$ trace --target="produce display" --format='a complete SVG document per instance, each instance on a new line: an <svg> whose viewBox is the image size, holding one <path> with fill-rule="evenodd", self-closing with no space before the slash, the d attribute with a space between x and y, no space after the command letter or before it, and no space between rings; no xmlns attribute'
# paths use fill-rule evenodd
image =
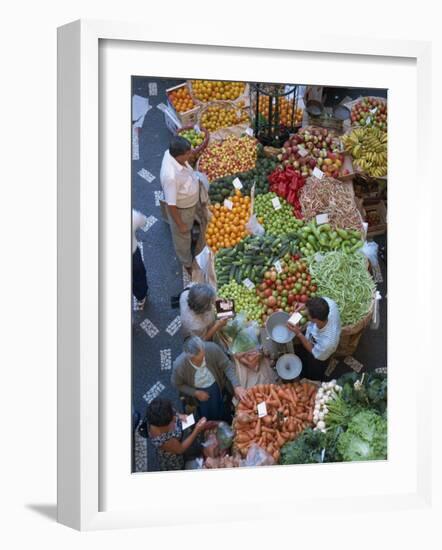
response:
<svg viewBox="0 0 442 550"><path fill-rule="evenodd" d="M196 107L189 90L187 86L183 86L179 88L170 92L168 96L169 101L177 112L182 113L188 112Z"/></svg>
<svg viewBox="0 0 442 550"><path fill-rule="evenodd" d="M378 98L366 97L359 101L352 107L351 114L351 119L352 123L362 126L372 126L387 130L387 105L386 101Z"/></svg>
<svg viewBox="0 0 442 550"><path fill-rule="evenodd" d="M294 441L287 443L282 447L280 463L284 465L297 464L321 463L338 462L342 459L337 448L339 437L343 432L343 428L338 428L325 431L318 431L308 428L299 435Z"/></svg>
<svg viewBox="0 0 442 550"><path fill-rule="evenodd" d="M328 404L329 406L331 401L338 399L339 395L343 387L337 384L336 379L329 382L323 382L317 391L314 408L313 419L315 426L314 430L318 430L325 433L326 429L325 417L326 417L329 411Z"/></svg>
<svg viewBox="0 0 442 550"><path fill-rule="evenodd" d="M201 115L201 125L208 129L209 131L214 132L219 129L234 126L250 120L249 116L245 110L239 110L232 105L226 104L213 104L207 107Z"/></svg>
<svg viewBox="0 0 442 550"><path fill-rule="evenodd" d="M200 158L198 166L199 170L207 175L209 181L213 181L223 177L251 170L255 167L257 158L257 152L256 141L254 138L247 136L238 137L228 136L225 140L212 142L205 150Z"/></svg>
<svg viewBox="0 0 442 550"><path fill-rule="evenodd" d="M255 285L261 282L265 274L274 263L289 254L293 254L297 249L296 241L293 235L288 235L278 238L273 237L269 235L259 236L249 235L230 250L225 249L221 249L215 257L215 267L218 286L223 286L233 279L239 284L247 278L251 280Z"/></svg>
<svg viewBox="0 0 442 550"><path fill-rule="evenodd" d="M338 449L344 461L377 460L387 459L387 421L376 412L371 410L366 410L358 413L349 422L347 430L339 437L338 444Z"/></svg>
<svg viewBox="0 0 442 550"><path fill-rule="evenodd" d="M316 386L308 383L295 383L282 386L271 384L264 384L255 386L249 389L244 400L238 404L234 421L235 436L234 445L244 457L251 446L255 443L270 454L278 462L280 455L280 450L287 442L291 441L305 429L312 425L313 415L313 407L315 400ZM258 417L257 404L265 401L267 414L260 418Z"/></svg>
<svg viewBox="0 0 442 550"><path fill-rule="evenodd" d="M301 128L298 133L291 136L283 145L283 151L278 157L284 166L293 166L302 176L307 177L312 174L315 167L318 167L326 176L337 177L342 173L347 173L342 168L344 161L344 156L341 149L340 139L330 130L325 128L309 127Z"/></svg>
<svg viewBox="0 0 442 550"><path fill-rule="evenodd" d="M348 229L333 229L329 223L317 225L315 218L309 222L304 224L298 231L297 235L299 250L304 256L308 256L316 252L322 251L323 252L335 250L340 250L347 253L353 253L360 249L363 245L362 235L359 231Z"/></svg>
<svg viewBox="0 0 442 550"><path fill-rule="evenodd" d="M344 136L342 140L346 151L352 155L354 164L369 175L373 177L382 177L387 175L387 132L378 128L368 127L366 128L356 128Z"/></svg>
<svg viewBox="0 0 442 550"><path fill-rule="evenodd" d="M209 191L210 199L212 203L221 202L232 193L235 188L232 181L238 176L242 185L241 192L245 195L250 195L252 187L255 183L255 194L261 194L269 192L269 186L267 178L269 174L276 168L277 162L275 159L267 158L258 153L258 157L255 168L246 172L241 172L232 176L228 176L215 181L211 183Z"/></svg>
<svg viewBox="0 0 442 550"><path fill-rule="evenodd" d="M278 98L279 120L280 124L287 127L292 127L301 125L303 117L303 109L300 107L293 108L293 102L284 97ZM267 121L269 117L269 97L264 95L260 95L259 100L259 112ZM275 113L276 104L274 99L272 106L272 112Z"/></svg>
<svg viewBox="0 0 442 550"><path fill-rule="evenodd" d="M319 214L328 214L328 223L334 229L352 229L360 231L363 229L361 215L357 208L351 183L344 183L332 178L324 177L320 179L311 176L307 181L300 191L299 196L303 217L307 220L314 218Z"/></svg>
<svg viewBox="0 0 442 550"><path fill-rule="evenodd" d="M209 209L212 215L206 230L206 244L216 253L219 249L232 247L247 235L245 226L250 216L250 197L243 196L238 189L233 196L228 198L232 206L232 209L218 203L214 205L210 205Z"/></svg>
<svg viewBox="0 0 442 550"><path fill-rule="evenodd" d="M230 282L224 285L219 288L218 295L222 298L235 300L235 308L238 313L243 313L247 321L260 321L264 311L254 290L249 290L242 284L237 283L236 280L231 280Z"/></svg>
<svg viewBox="0 0 442 550"><path fill-rule="evenodd" d="M262 283L256 287L256 292L264 309L262 316L262 324L265 324L267 318L276 311L283 311L290 313L294 311L296 306L305 304L310 297L316 296L317 286L309 273L307 263L296 255L291 258L281 261L281 266L282 270L279 274L274 266L264 273L264 279ZM304 308L299 311L302 316L300 322L301 326L306 324L308 319L307 310Z"/></svg>
<svg viewBox="0 0 442 550"><path fill-rule="evenodd" d="M191 80L192 92L195 98L203 102L207 102L215 100L235 100L243 94L245 90L245 83L243 82L215 81L207 80Z"/></svg>
<svg viewBox="0 0 442 550"><path fill-rule="evenodd" d="M302 215L301 207L298 196L298 193L305 183L305 178L298 173L294 168L290 166L276 168L268 178L270 186L270 191L276 193L294 207L293 210L296 217L301 219Z"/></svg>
<svg viewBox="0 0 442 550"><path fill-rule="evenodd" d="M365 317L371 309L375 290L375 284L367 269L366 258L361 253L350 254L340 251L334 251L318 255L310 256L308 260L310 273L317 283L317 291L320 296L326 296L335 301L339 309L342 326L353 325Z"/></svg>
<svg viewBox="0 0 442 550"><path fill-rule="evenodd" d="M293 213L293 207L286 201L282 198L278 197L276 193L271 192L262 195L258 195L255 199L254 210L262 223L267 233L271 235L283 235L293 233L302 225L302 221L297 219ZM281 207L275 208L271 201L277 197Z"/></svg>
<svg viewBox="0 0 442 550"><path fill-rule="evenodd" d="M177 132L180 136L186 139L191 145L193 149L198 147L204 142L205 138L205 131L199 131L194 128L190 128L188 129L184 129Z"/></svg>
<svg viewBox="0 0 442 550"><path fill-rule="evenodd" d="M376 210L369 210L367 213L366 218L369 228L373 226L375 226L381 224L381 218L379 214Z"/></svg>

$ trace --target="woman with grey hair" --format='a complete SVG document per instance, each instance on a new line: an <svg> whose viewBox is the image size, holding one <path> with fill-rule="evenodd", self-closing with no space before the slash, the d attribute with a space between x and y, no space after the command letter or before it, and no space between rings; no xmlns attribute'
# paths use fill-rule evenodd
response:
<svg viewBox="0 0 442 550"><path fill-rule="evenodd" d="M216 293L213 287L208 284L194 284L183 291L180 296L180 314L182 327L182 331L184 338L195 335L207 341L213 340L216 333L226 325L227 320L216 320L216 316L214 306L216 297Z"/></svg>
<svg viewBox="0 0 442 550"><path fill-rule="evenodd" d="M174 361L171 381L181 394L195 399L199 415L210 420L224 420L230 423L232 418L230 409L227 402L232 393L240 400L244 397L246 390L241 387L236 376L235 368L226 355L217 344L205 341L196 335L185 339L182 354Z"/></svg>

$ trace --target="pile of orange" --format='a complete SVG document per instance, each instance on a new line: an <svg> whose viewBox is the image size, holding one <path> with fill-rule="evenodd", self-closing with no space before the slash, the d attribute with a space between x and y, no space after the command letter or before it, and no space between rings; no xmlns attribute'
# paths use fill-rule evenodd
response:
<svg viewBox="0 0 442 550"><path fill-rule="evenodd" d="M283 97L278 99L279 115L280 123L288 127L291 127L292 123L293 103L285 98ZM265 118L269 119L269 101L272 101L269 97L261 95L259 98L259 111ZM301 107L297 107L293 115L293 125L299 125L302 123L303 115L303 110ZM272 117L274 120L276 106L274 102L272 105Z"/></svg>
<svg viewBox="0 0 442 550"><path fill-rule="evenodd" d="M241 82L215 81L203 80L192 80L191 83L194 96L199 100L205 102L216 100L234 100L244 93L245 88L245 84Z"/></svg>
<svg viewBox="0 0 442 550"><path fill-rule="evenodd" d="M243 122L249 121L249 117L245 111L238 112L234 107L230 107L225 104L220 105L213 105L207 108L207 110L201 115L201 126L213 132L221 128L225 128L239 124Z"/></svg>
<svg viewBox="0 0 442 550"><path fill-rule="evenodd" d="M249 219L250 215L250 197L242 195L240 191L236 190L234 195L228 199L234 204L231 210L218 203L209 207L212 217L208 225L206 232L206 243L215 254L219 249L233 247L247 235L245 226Z"/></svg>
<svg viewBox="0 0 442 550"><path fill-rule="evenodd" d="M190 94L190 92L187 86L183 86L173 91L168 94L169 100L177 112L184 113L195 108L195 104Z"/></svg>

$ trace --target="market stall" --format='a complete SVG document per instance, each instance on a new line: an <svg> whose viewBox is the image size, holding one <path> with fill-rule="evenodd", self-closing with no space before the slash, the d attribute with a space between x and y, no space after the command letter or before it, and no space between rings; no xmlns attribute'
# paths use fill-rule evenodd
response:
<svg viewBox="0 0 442 550"><path fill-rule="evenodd" d="M234 302L237 318L229 322L224 332L226 342L248 395L236 405L235 418L228 438L224 427L206 434L205 468L386 458L386 377L380 374L348 375L341 380L321 384L302 379L302 372L285 378L277 368L278 358L296 356L296 339L285 326L294 311L299 313L296 323L305 328L308 321L305 305L310 297L326 296L338 305L342 326L341 340L335 356L351 356L357 348L362 333L371 322L377 299L373 254L368 242L374 231L386 231L386 201L371 203L357 200L353 179L387 182L387 108L386 101L371 97L359 99L347 105L349 120L334 128L321 126L321 118L310 114L302 127L303 113L293 89L270 92L258 84L191 81L170 91L170 107L176 109L175 118L184 123L178 132L189 139L195 149L196 168L208 177L211 216L206 235L205 269L220 298ZM285 131L285 141L269 152L263 146L279 144L274 135Z"/></svg>

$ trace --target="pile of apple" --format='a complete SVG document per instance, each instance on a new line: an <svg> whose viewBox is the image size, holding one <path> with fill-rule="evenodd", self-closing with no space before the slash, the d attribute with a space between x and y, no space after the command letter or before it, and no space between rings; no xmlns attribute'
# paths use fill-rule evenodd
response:
<svg viewBox="0 0 442 550"><path fill-rule="evenodd" d="M339 138L331 131L325 128L313 127L306 127L301 129L298 133L291 136L283 145L283 152L278 157L284 166L292 165L303 177L311 176L315 167L319 168L326 176L337 178L341 173L345 174L347 171L342 169L344 161L344 155L341 149L341 144Z"/></svg>
<svg viewBox="0 0 442 550"><path fill-rule="evenodd" d="M256 287L256 292L264 309L262 316L262 322L265 323L268 317L276 311L284 311L291 314L299 304L304 305L309 298L316 296L317 286L309 273L307 263L298 255L286 255L281 262L282 271L279 274L275 266L265 272L263 282ZM303 326L307 321L307 310L303 307L300 312L303 317L300 322Z"/></svg>
<svg viewBox="0 0 442 550"><path fill-rule="evenodd" d="M251 170L255 167L257 158L257 139L248 136L236 137L232 135L221 141L214 141L207 147L201 156L199 162L199 170L207 175L210 182L223 177Z"/></svg>
<svg viewBox="0 0 442 550"><path fill-rule="evenodd" d="M351 120L353 124L361 126L372 126L387 130L387 104L385 100L371 97L365 97L356 103L353 107L351 113Z"/></svg>

